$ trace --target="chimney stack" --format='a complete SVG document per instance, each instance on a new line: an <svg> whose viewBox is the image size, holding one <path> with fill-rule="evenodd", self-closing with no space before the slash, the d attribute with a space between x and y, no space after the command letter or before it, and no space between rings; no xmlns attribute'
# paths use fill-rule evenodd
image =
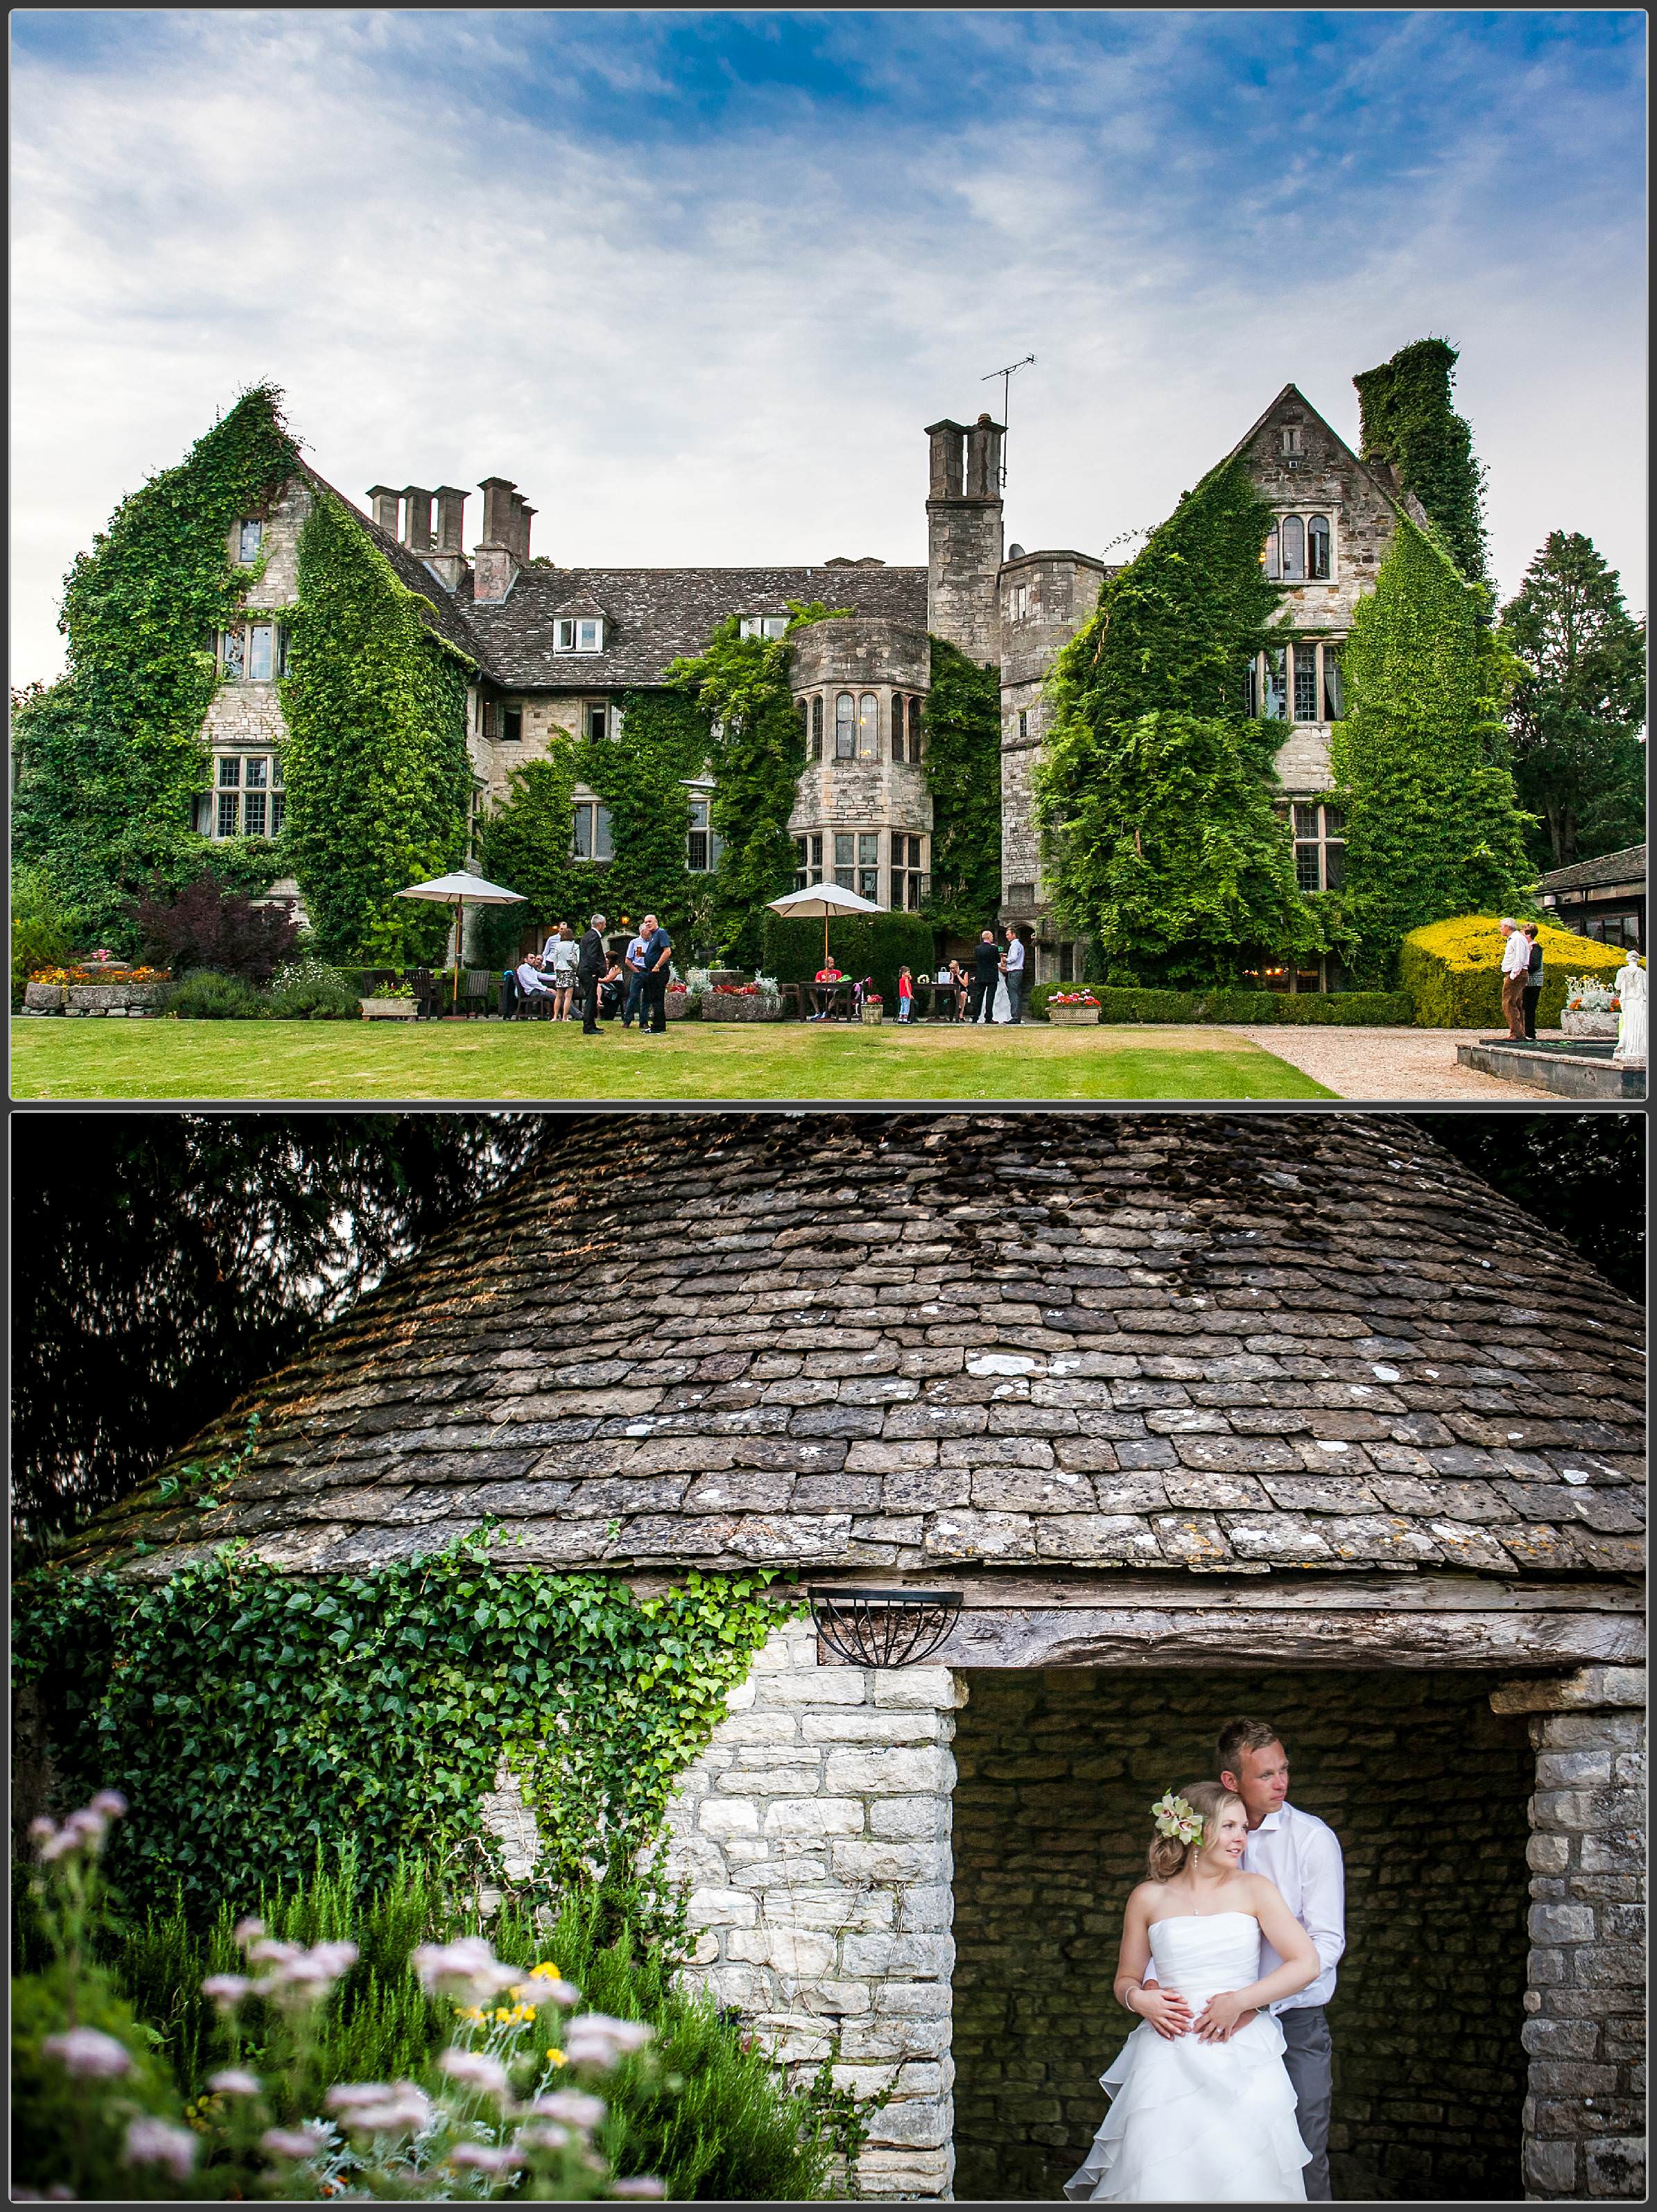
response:
<svg viewBox="0 0 1657 2212"><path fill-rule="evenodd" d="M998 663L1001 656L998 576L1003 557L1003 509L1000 485L1001 441L1005 428L983 413L970 428L947 418L927 427L930 461L928 500L928 628L982 666Z"/></svg>
<svg viewBox="0 0 1657 2212"><path fill-rule="evenodd" d="M483 535L474 550L474 601L483 605L503 601L523 562L518 550L519 527L517 507L523 505L511 480L494 477L480 481L484 498Z"/></svg>
<svg viewBox="0 0 1657 2212"><path fill-rule="evenodd" d="M433 495L429 489L410 485L404 489L404 516L403 542L411 551L422 555L432 549L432 510Z"/></svg>
<svg viewBox="0 0 1657 2212"><path fill-rule="evenodd" d="M398 536L398 510L399 493L382 484L369 488L368 495L372 503L373 518L376 525L395 538Z"/></svg>
<svg viewBox="0 0 1657 2212"><path fill-rule="evenodd" d="M435 494L437 509L436 543L434 548L422 556L426 566L435 574L451 594L457 589L468 568L463 547L465 491L455 487L440 484Z"/></svg>
<svg viewBox="0 0 1657 2212"><path fill-rule="evenodd" d="M529 519L533 510L528 507L521 495L514 489L512 494L512 549L520 563L526 564L529 557Z"/></svg>

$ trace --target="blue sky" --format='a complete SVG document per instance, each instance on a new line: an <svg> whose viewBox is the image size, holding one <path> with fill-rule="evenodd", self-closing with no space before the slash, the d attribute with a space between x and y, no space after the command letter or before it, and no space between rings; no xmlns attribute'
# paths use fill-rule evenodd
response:
<svg viewBox="0 0 1657 2212"><path fill-rule="evenodd" d="M810 562L839 553L924 561L925 422L992 404L985 373L1034 351L1011 392L1008 537L1091 550L1161 516L1290 380L1355 439L1353 374L1428 332L1461 348L1458 395L1490 471L1495 568L1508 591L1550 527L1587 530L1644 606L1644 17L1634 12L857 12L22 11L12 15L14 680L56 672L61 575L124 492L175 459L246 383L273 378L319 470L358 500L369 483L515 478L537 508L536 549L568 563Z"/></svg>

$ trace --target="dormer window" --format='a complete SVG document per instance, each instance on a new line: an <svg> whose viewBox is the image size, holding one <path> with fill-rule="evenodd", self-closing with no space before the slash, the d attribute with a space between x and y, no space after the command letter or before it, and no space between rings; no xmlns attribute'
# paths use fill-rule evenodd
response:
<svg viewBox="0 0 1657 2212"><path fill-rule="evenodd" d="M246 520L240 523L238 528L238 558L240 565L251 566L257 561L261 549L264 525L261 520Z"/></svg>
<svg viewBox="0 0 1657 2212"><path fill-rule="evenodd" d="M558 653L596 653L604 650L605 623L602 617L571 617L556 619L555 626L555 650Z"/></svg>
<svg viewBox="0 0 1657 2212"><path fill-rule="evenodd" d="M774 640L783 638L789 626L786 616L750 616L740 618L740 635L744 638L759 637Z"/></svg>

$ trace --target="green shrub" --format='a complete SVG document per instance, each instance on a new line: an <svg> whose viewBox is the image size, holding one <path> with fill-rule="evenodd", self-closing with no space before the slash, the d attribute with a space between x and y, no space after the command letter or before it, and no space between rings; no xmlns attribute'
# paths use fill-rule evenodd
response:
<svg viewBox="0 0 1657 2212"><path fill-rule="evenodd" d="M45 876L37 869L18 868L13 876L11 921L12 1004L14 1011L21 1006L30 975L36 969L67 964L73 957L76 933L82 928L82 918L61 901Z"/></svg>
<svg viewBox="0 0 1657 2212"><path fill-rule="evenodd" d="M360 996L350 975L309 958L290 963L274 976L266 1004L272 1018L286 1019L361 1019Z"/></svg>
<svg viewBox="0 0 1657 2212"><path fill-rule="evenodd" d="M1408 993L1354 992L1322 994L1234 991L1179 992L1143 988L1092 987L1101 1006L1101 1024L1152 1024L1161 1023L1385 1026L1409 1024L1414 1018L1414 1003ZM1052 994L1077 987L1056 984L1038 986L1032 996L1032 1011L1043 1018Z"/></svg>
<svg viewBox="0 0 1657 2212"><path fill-rule="evenodd" d="M924 973L934 967L935 936L931 921L918 915L889 913L867 918L849 918L828 922L830 957L844 973L859 979L871 975L887 1005L895 1007L898 969L907 964L913 973ZM822 921L786 918L766 912L761 919L762 971L782 982L804 981L815 975L822 964Z"/></svg>
<svg viewBox="0 0 1657 2212"><path fill-rule="evenodd" d="M1412 998L1415 1022L1423 1026L1454 1029L1502 1028L1500 964L1503 945L1496 915L1467 915L1411 931L1404 939L1399 951L1399 980ZM1545 958L1545 984L1538 1008L1538 1027L1557 1026L1564 1002L1567 975L1591 975L1610 981L1628 957L1624 951L1544 922L1539 935Z"/></svg>
<svg viewBox="0 0 1657 2212"><path fill-rule="evenodd" d="M258 1019L268 1011L267 1003L247 982L213 969L197 969L168 988L160 1000L158 1012L186 1018L222 1019Z"/></svg>

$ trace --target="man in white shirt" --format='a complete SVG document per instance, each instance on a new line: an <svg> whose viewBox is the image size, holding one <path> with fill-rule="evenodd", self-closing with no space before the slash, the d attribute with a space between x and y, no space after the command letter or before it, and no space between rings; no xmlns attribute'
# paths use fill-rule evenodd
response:
<svg viewBox="0 0 1657 2212"><path fill-rule="evenodd" d="M1320 1974L1307 1989L1271 2007L1285 2039L1284 2063L1296 2092L1298 2128L1312 2158L1302 2172L1308 2201L1330 2201L1332 2195L1327 2155L1332 2087L1332 2046L1324 2008L1334 1992L1337 1965L1344 1950L1344 1870L1340 1844L1324 1821L1287 1803L1290 1762L1272 1724L1241 1717L1223 1726L1217 1742L1219 1779L1242 1799L1250 1826L1242 1868L1271 1879L1315 1945ZM1274 1972L1284 1961L1262 1937L1261 1975Z"/></svg>
<svg viewBox="0 0 1657 2212"><path fill-rule="evenodd" d="M515 972L520 998L526 1001L540 997L552 997L554 994L531 957L526 956Z"/></svg>
<svg viewBox="0 0 1657 2212"><path fill-rule="evenodd" d="M1530 942L1511 918L1502 918L1498 924L1504 943L1501 972L1502 1014L1508 1024L1509 1041L1524 1042L1524 990L1530 963Z"/></svg>
<svg viewBox="0 0 1657 2212"><path fill-rule="evenodd" d="M1005 927L1006 949L1001 964L1005 979L1010 1003L1011 1021L1015 1024L1021 1023L1023 998L1025 981L1025 948L1014 927L1010 925Z"/></svg>

